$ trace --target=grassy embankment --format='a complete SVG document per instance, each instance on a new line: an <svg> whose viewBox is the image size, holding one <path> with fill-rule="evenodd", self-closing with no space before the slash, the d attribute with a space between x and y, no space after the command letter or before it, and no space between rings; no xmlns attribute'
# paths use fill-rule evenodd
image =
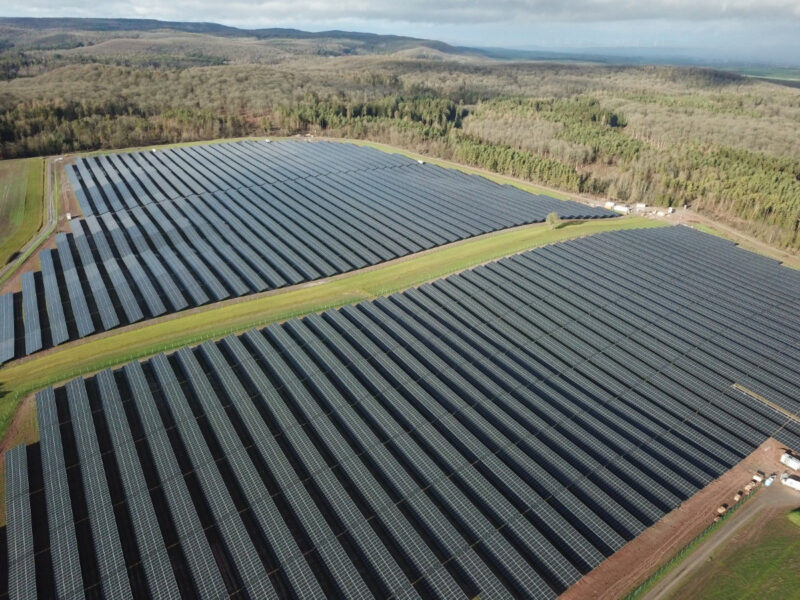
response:
<svg viewBox="0 0 800 600"><path fill-rule="evenodd" d="M44 159L39 158L0 161L0 267L6 265L31 238L41 226L43 214L43 177Z"/></svg>

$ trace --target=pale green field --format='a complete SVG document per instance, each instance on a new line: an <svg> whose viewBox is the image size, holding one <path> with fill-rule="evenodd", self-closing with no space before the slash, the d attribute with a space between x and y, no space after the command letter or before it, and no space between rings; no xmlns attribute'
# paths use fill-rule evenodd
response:
<svg viewBox="0 0 800 600"><path fill-rule="evenodd" d="M43 176L44 160L39 158L0 161L0 267L4 266L34 235L41 226L43 211Z"/></svg>

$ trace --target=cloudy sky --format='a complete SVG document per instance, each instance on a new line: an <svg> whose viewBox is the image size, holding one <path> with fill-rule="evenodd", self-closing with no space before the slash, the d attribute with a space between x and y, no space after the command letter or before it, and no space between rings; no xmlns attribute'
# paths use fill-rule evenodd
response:
<svg viewBox="0 0 800 600"><path fill-rule="evenodd" d="M188 21L210 21L242 27L295 27L308 30L341 29L410 35L441 40L457 44L557 50L596 48L642 48L654 52L707 56L713 60L753 60L800 65L800 0L232 0L228 1L146 0L96 2L87 0L6 0L0 12L3 16L52 16L133 17Z"/></svg>

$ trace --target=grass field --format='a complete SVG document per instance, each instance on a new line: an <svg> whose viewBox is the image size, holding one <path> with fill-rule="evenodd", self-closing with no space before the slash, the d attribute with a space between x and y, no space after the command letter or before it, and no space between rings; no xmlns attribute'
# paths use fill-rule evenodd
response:
<svg viewBox="0 0 800 600"><path fill-rule="evenodd" d="M800 508L798 508L790 512L787 516L790 522L791 522L799 527L800 527Z"/></svg>
<svg viewBox="0 0 800 600"><path fill-rule="evenodd" d="M743 75L761 78L791 80L797 81L800 80L800 69L788 67L737 67L727 69Z"/></svg>
<svg viewBox="0 0 800 600"><path fill-rule="evenodd" d="M43 176L44 160L40 158L23 159L0 161L0 267L6 264L33 236L41 225L43 209Z"/></svg>
<svg viewBox="0 0 800 600"><path fill-rule="evenodd" d="M460 242L358 272L344 275L315 284L309 284L215 307L202 308L194 312L172 315L158 321L110 332L89 340L80 340L12 364L0 369L0 437L4 437L19 401L31 392L64 380L167 350L282 320L379 296L410 287L495 259L549 243L611 230L664 225L657 221L633 217L566 223L553 231L543 224L518 228Z"/></svg>
<svg viewBox="0 0 800 600"><path fill-rule="evenodd" d="M753 600L798 598L800 587L800 527L794 527L787 523L787 513L785 508L776 508L763 515L759 515L710 559L698 575L691 577L670 595L671 600L690 598L694 600Z"/></svg>

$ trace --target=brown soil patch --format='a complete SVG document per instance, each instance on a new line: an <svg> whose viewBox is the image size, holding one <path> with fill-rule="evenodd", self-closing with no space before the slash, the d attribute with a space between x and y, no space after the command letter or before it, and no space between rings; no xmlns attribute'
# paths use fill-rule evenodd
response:
<svg viewBox="0 0 800 600"><path fill-rule="evenodd" d="M599 565L558 597L562 600L613 600L621 597L647 578L710 525L716 515L717 508L722 504L733 505L734 495L743 488L757 470L768 474L784 470L779 458L785 447L771 437L750 455L723 475L698 492Z"/></svg>

